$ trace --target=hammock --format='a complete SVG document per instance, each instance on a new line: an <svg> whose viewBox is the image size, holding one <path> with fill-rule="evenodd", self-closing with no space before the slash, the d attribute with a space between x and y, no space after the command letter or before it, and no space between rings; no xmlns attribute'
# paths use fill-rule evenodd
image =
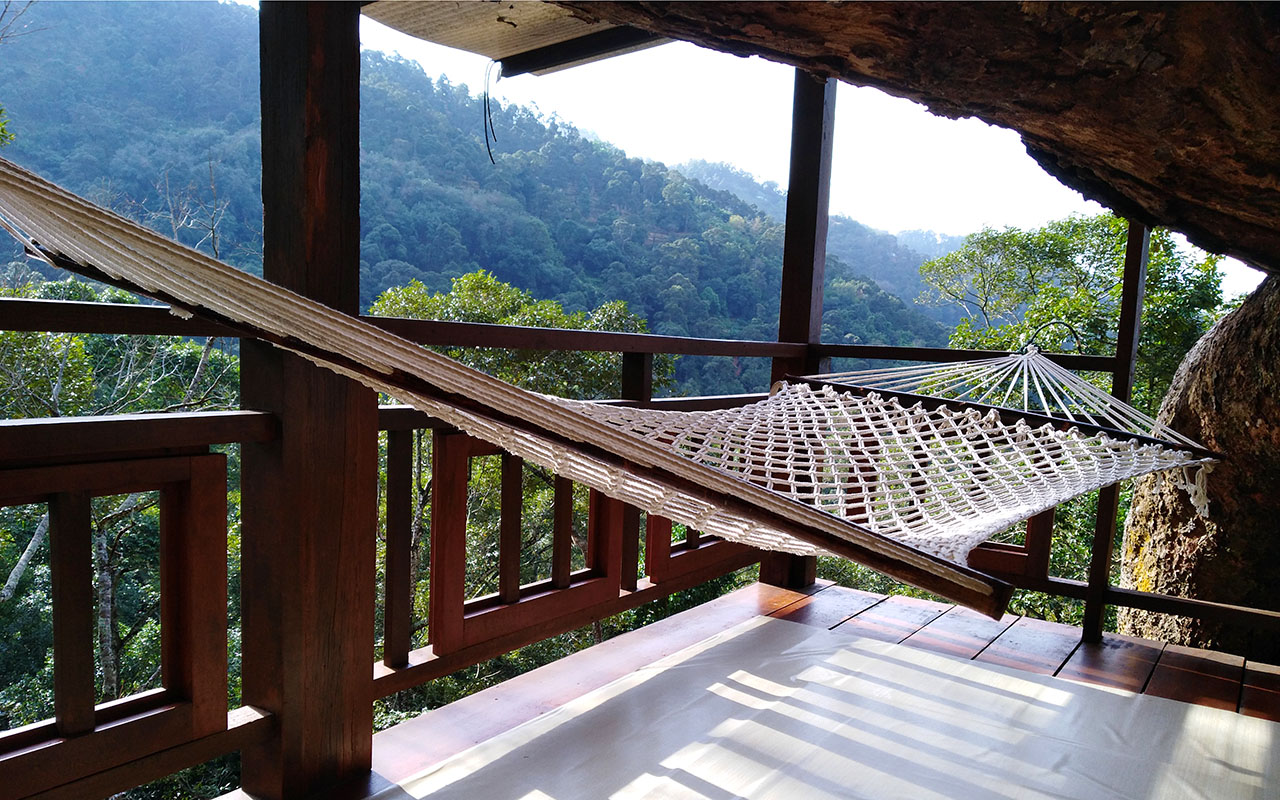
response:
<svg viewBox="0 0 1280 800"><path fill-rule="evenodd" d="M784 386L760 404L717 412L663 412L552 398L521 390L373 326L210 258L102 209L0 158L0 224L36 255L53 264L166 302L180 315L199 314L249 337L263 339L397 399L549 470L642 509L724 539L801 554L833 552L996 617L1004 610L1012 587L963 563L969 550L991 533L1071 496L1132 476L1196 462L1196 454L1159 445L1020 423L1003 424L996 413L913 406L873 393L863 396L802 383Z"/></svg>

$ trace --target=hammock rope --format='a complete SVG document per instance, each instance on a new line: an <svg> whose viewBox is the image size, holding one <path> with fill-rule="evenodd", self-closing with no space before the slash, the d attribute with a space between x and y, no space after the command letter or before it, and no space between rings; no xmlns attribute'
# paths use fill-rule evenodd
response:
<svg viewBox="0 0 1280 800"><path fill-rule="evenodd" d="M178 314L195 313L308 358L556 473L652 513L731 541L800 554L834 552L998 618L1012 588L966 565L967 552L992 533L1076 494L1146 472L1201 462L1201 455L1168 445L1006 419L992 411L903 403L887 390L854 392L800 382L779 387L768 399L748 406L711 412L674 412L606 405L533 394L480 373L367 323L223 264L95 206L0 158L0 224L35 254L56 265L168 302ZM968 375L991 396L1001 375L1053 376L1042 363L1001 363L999 370L970 364L951 373L919 372L917 383L903 383L908 374L877 370L895 387L955 386Z"/></svg>

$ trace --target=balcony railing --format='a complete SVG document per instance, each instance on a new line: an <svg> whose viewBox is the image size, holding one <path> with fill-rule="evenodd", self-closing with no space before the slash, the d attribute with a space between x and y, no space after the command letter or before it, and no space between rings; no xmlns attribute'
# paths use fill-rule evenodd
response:
<svg viewBox="0 0 1280 800"><path fill-rule="evenodd" d="M249 706L227 710L227 476L225 459L211 445L272 442L287 421L260 411L0 421L0 505L47 504L51 523L54 638L54 719L0 734L0 797L102 797L229 752L268 745L295 719ZM369 702L739 569L761 559L758 551L687 532L673 541L672 525L592 491L585 525L583 567L575 570L571 559L574 485L562 478L553 479L551 554L545 577L521 583L521 462L410 408L383 406L377 427L385 434L385 541L382 659L343 679ZM92 497L136 491L160 493L161 689L95 706L89 510ZM652 355L660 353L795 358L806 345L768 342L711 341L672 337L377 319L377 323L428 345L623 352L623 401L680 409L729 407L753 397L650 399ZM215 325L172 317L163 308L5 299L0 306L5 329L203 336L224 333ZM475 458L501 458L496 591L469 599L466 582L468 478ZM1089 585L1049 576L1052 512L1031 519L1023 545L984 543L970 562L1021 587L1084 598ZM414 620L411 530L414 440L429 431L432 456L429 611L426 620ZM1278 629L1280 613L1106 587L1102 589L1107 603ZM973 357L974 353L916 348L820 345L819 356L949 361ZM251 586L241 594L245 617L284 601L269 586ZM1112 370L1115 359L1070 356L1062 361L1074 368ZM289 674L257 674L255 681L289 681ZM415 632L426 623L426 644L415 648Z"/></svg>

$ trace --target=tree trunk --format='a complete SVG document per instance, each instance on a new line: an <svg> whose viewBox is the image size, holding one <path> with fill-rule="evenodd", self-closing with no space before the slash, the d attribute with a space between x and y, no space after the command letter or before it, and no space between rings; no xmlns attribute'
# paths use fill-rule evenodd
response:
<svg viewBox="0 0 1280 800"><path fill-rule="evenodd" d="M1143 590L1270 609L1280 608L1280 597L1274 589L1280 582L1280 278L1270 277L1235 311L1210 330L1184 360L1162 405L1158 418L1227 457L1207 475L1208 517L1199 516L1172 474L1149 475L1138 483L1126 525L1123 553L1123 584ZM1266 662L1280 660L1280 638L1266 632L1254 635L1233 627L1134 610L1122 610L1119 616L1120 632L1173 642L1237 652Z"/></svg>
<svg viewBox="0 0 1280 800"><path fill-rule="evenodd" d="M97 623L99 667L101 671L102 687L102 698L107 701L119 698L119 680L120 652L114 576L112 570L111 557L108 539L110 534L99 526L94 535L95 589L97 604Z"/></svg>

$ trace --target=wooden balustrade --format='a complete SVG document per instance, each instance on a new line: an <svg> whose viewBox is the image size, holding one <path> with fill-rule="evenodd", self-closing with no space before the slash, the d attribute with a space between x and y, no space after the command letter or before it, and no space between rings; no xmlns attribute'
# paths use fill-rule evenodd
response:
<svg viewBox="0 0 1280 800"><path fill-rule="evenodd" d="M54 719L0 733L0 769L6 776L0 797L23 797L50 790L71 797L123 788L172 770L176 754L205 758L233 750L267 731L267 717L238 710L229 717L227 709L226 457L207 450L211 443L269 438L273 425L262 414L236 413L173 415L162 420L129 418L0 421L0 506L48 504L54 640ZM93 570L91 500L95 497L144 492L158 492L160 511L160 688L99 705L94 703ZM161 428L171 436L163 443L143 430Z"/></svg>
<svg viewBox="0 0 1280 800"><path fill-rule="evenodd" d="M522 461L494 446L438 424L423 415L417 421L432 426L429 645L412 650L412 580L408 574L412 446L407 429L387 431L387 501L383 660L375 666L376 694L384 696L518 647L577 627L740 568L760 559L758 550L689 533L674 545L670 520L648 518L644 526L644 579L640 578L641 512L592 490L584 533L583 567L572 568L574 485L558 475L552 481L551 560L544 578L521 583L522 511ZM468 481L473 459L501 456L496 591L469 599L466 585ZM401 426L410 418L405 412L383 407L383 423Z"/></svg>
<svg viewBox="0 0 1280 800"><path fill-rule="evenodd" d="M272 748L283 720L252 706L225 709L225 463L208 445L221 442L270 442L280 435L280 420L273 414L247 411L77 419L0 421L0 505L48 503L53 530L56 716L43 723L0 734L0 767L17 778L0 787L0 796L100 797L234 750ZM386 548L382 658L351 692L370 697L385 696L708 580L760 560L759 551L702 536L692 529L673 540L673 525L592 491L584 533L586 564L573 568L574 484L552 475L550 562L536 580L521 580L522 514L521 461L413 409L386 405L379 410L378 426L386 435ZM158 491L161 497L162 689L94 706L88 513L91 497L143 490ZM624 345L624 398L613 402L683 410L725 408L764 396L650 399L652 353L672 351L722 355L778 356L777 343L701 342L664 337L549 331L531 339L518 333L522 347L608 350ZM501 458L499 542L495 591L469 599L466 585L468 476L473 458ZM969 564L1023 587L1083 599L1089 585L1048 575L1054 512L1047 511L1029 520L1022 544L984 543L972 553ZM414 583L410 568L416 431L430 431L433 457L427 645L415 648ZM1104 602L1277 629L1280 613L1108 588ZM444 344L511 345L513 332L447 323L425 327L396 323L388 326ZM944 360L973 354L920 349L819 345L814 350L830 356ZM129 319L112 317L109 325L141 332L193 332L156 308L125 307ZM108 326L79 304L66 304L52 326L96 330ZM1070 366L1107 370L1115 360L1065 356ZM20 320L47 308L42 301L22 301ZM267 603L270 593L259 587L244 603Z"/></svg>

